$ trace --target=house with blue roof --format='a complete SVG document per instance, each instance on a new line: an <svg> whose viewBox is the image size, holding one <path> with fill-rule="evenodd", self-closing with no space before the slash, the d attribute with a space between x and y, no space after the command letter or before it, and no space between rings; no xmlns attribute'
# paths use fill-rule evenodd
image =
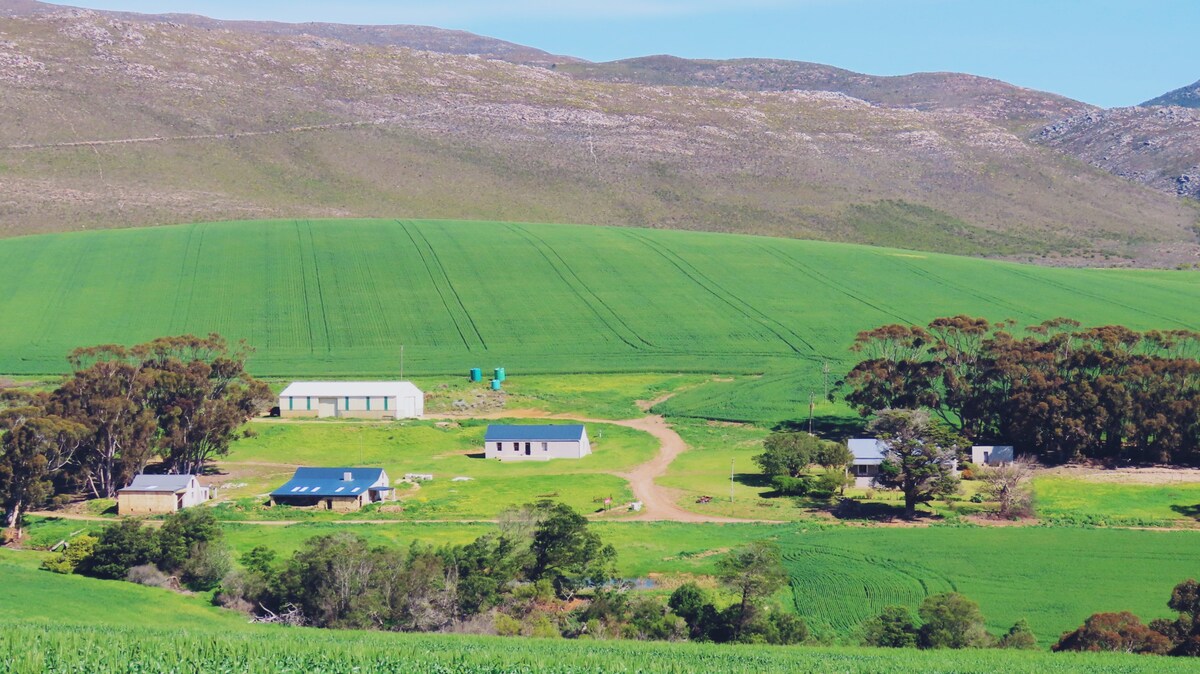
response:
<svg viewBox="0 0 1200 674"><path fill-rule="evenodd" d="M485 457L505 461L548 460L558 458L578 459L591 453L590 441L584 425L489 425L485 435Z"/></svg>
<svg viewBox="0 0 1200 674"><path fill-rule="evenodd" d="M392 500L393 492L388 476L382 468L318 467L300 467L287 483L270 493L271 505L281 505L311 507L346 512L355 511L370 503Z"/></svg>

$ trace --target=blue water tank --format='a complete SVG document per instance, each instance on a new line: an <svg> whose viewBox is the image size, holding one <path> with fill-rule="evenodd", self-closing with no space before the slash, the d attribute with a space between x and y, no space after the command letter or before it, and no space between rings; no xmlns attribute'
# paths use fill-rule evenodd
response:
<svg viewBox="0 0 1200 674"><path fill-rule="evenodd" d="M469 374L469 380L472 382L480 382L482 379L482 372L481 368L475 367L477 368L471 368Z"/></svg>
<svg viewBox="0 0 1200 674"><path fill-rule="evenodd" d="M493 390L501 390L501 381L498 379L492 379L490 382L490 388Z"/></svg>
<svg viewBox="0 0 1200 674"><path fill-rule="evenodd" d="M505 372L505 368L499 367L494 369L494 378L502 382L506 379Z"/></svg>

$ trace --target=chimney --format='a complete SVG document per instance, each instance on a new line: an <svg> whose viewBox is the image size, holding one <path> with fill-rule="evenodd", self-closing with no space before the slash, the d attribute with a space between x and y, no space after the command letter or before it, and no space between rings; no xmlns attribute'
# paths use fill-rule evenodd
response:
<svg viewBox="0 0 1200 674"><path fill-rule="evenodd" d="M352 481L352 473L350 472L344 472L343 475L342 481Z"/></svg>

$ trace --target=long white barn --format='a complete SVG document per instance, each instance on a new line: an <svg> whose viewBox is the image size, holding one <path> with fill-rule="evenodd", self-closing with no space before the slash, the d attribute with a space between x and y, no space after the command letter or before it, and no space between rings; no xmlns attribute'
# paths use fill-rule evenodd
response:
<svg viewBox="0 0 1200 674"><path fill-rule="evenodd" d="M409 381L310 381L306 382L294 382L284 389L279 396L280 416L285 417L339 417L385 419L412 418L423 416L424 411L424 393Z"/></svg>

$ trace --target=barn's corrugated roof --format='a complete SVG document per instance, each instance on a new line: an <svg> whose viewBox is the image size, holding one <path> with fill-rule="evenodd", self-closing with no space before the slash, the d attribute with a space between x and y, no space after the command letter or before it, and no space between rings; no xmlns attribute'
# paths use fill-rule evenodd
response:
<svg viewBox="0 0 1200 674"><path fill-rule="evenodd" d="M420 397L424 394L413 383L406 381L299 381L292 383L281 392L280 397Z"/></svg>
<svg viewBox="0 0 1200 674"><path fill-rule="evenodd" d="M172 493L187 489L194 475L147 475L136 475L129 485L118 492L165 492Z"/></svg>
<svg viewBox="0 0 1200 674"><path fill-rule="evenodd" d="M876 465L882 463L888 446L884 441L873 438L860 438L848 440L848 448L854 458L853 465Z"/></svg>
<svg viewBox="0 0 1200 674"><path fill-rule="evenodd" d="M485 442L522 441L577 441L582 439L586 428L582 425L489 425L485 437Z"/></svg>
<svg viewBox="0 0 1200 674"><path fill-rule="evenodd" d="M360 495L371 489L378 490L388 490L392 488L386 484L383 468L317 467L302 467L297 469L292 479L271 493L272 497L286 496L309 497L352 497ZM344 479L348 472L350 476L349 480ZM376 486L381 481L385 482Z"/></svg>

